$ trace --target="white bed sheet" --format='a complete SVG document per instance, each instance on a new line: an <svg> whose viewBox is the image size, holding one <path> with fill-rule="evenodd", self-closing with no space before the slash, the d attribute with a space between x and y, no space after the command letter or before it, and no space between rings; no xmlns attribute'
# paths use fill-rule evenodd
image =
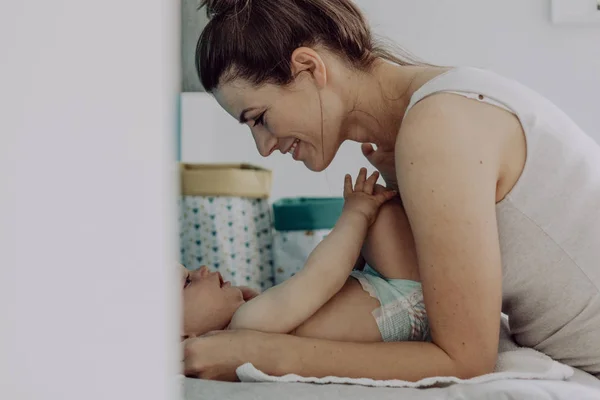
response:
<svg viewBox="0 0 600 400"><path fill-rule="evenodd" d="M372 387L353 385L267 382L249 383L251 382L237 383L218 382L187 378L180 376L182 388L185 400L272 400L299 399L324 400L352 400L367 399L388 400L409 399L424 400L493 399L520 400L524 399L557 400L600 400L600 380L580 370L573 368L574 375L567 380L539 380L505 379L473 384L455 384L447 387L422 389L408 388ZM507 321L503 318L500 331L499 352L514 350L519 348L510 337Z"/></svg>
<svg viewBox="0 0 600 400"><path fill-rule="evenodd" d="M574 374L568 381L554 380L528 380L508 379L476 384L457 384L443 388L429 388L425 389L403 388L370 387L353 385L292 383L228 383L185 378L180 376L184 400L272 400L295 399L328 400L353 400L366 399L389 400L409 399L424 400L484 399L529 400L600 400L600 380L578 369L574 369ZM507 326L502 324L499 352L517 348L511 341L507 332Z"/></svg>
<svg viewBox="0 0 600 400"><path fill-rule="evenodd" d="M348 385L322 385L295 383L227 383L183 378L181 383L185 400L271 400L294 399L329 400L349 400L370 399L387 400L410 399L420 400L455 399L493 399L520 400L524 399L557 400L600 400L600 380L577 371L575 377L569 381L502 380L473 385L459 384L444 388L415 389L407 388L377 388Z"/></svg>

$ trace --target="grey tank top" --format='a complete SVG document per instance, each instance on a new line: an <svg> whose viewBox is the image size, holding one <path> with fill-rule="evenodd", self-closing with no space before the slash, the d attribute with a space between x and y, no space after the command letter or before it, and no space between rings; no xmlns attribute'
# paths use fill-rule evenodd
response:
<svg viewBox="0 0 600 400"><path fill-rule="evenodd" d="M426 97L441 92L451 92L501 107L517 116L525 132L527 147L527 159L521 176L511 191L496 207L503 271L503 295L502 312L508 315L511 333L518 344L536 349L559 361L584 370L600 378L600 146L588 136L562 111L542 96L516 82L488 71L472 68L456 68L434 78L415 92L407 110Z"/></svg>

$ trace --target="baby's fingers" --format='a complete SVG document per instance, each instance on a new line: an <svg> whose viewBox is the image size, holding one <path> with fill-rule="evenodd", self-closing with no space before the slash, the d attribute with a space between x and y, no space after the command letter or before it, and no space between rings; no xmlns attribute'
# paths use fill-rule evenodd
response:
<svg viewBox="0 0 600 400"><path fill-rule="evenodd" d="M375 171L367 180L365 183L364 188L364 192L370 195L372 195L374 191L374 187L379 177L379 172Z"/></svg>
<svg viewBox="0 0 600 400"><path fill-rule="evenodd" d="M343 193L344 197L346 197L353 192L352 185L352 180L350 175L348 174L346 174L344 180L344 189Z"/></svg>
<svg viewBox="0 0 600 400"><path fill-rule="evenodd" d="M373 192L375 195L381 193L388 191L389 191L387 188L379 184L375 184Z"/></svg>
<svg viewBox="0 0 600 400"><path fill-rule="evenodd" d="M359 192L363 192L366 179L367 169L363 167L364 168L361 168L357 178L354 190Z"/></svg>
<svg viewBox="0 0 600 400"><path fill-rule="evenodd" d="M381 192L377 194L374 196L377 201L378 204L381 205L390 200L397 195L397 191L384 191L386 192Z"/></svg>

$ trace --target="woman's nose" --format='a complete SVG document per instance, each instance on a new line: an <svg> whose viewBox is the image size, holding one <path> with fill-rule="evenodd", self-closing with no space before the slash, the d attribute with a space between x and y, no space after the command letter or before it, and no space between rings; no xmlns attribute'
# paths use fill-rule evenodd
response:
<svg viewBox="0 0 600 400"><path fill-rule="evenodd" d="M252 130L253 135L259 154L264 157L267 157L273 153L277 148L278 143L278 139L274 136L269 133L265 132L260 132L257 130Z"/></svg>

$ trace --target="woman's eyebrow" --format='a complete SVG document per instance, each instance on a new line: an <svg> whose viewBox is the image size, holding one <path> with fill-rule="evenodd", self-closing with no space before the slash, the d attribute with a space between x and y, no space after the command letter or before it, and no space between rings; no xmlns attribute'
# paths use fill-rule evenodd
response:
<svg viewBox="0 0 600 400"><path fill-rule="evenodd" d="M244 109L240 114L240 115L238 119L240 124L243 124L247 122L248 120L245 114L248 112L256 109L256 107L251 107Z"/></svg>

